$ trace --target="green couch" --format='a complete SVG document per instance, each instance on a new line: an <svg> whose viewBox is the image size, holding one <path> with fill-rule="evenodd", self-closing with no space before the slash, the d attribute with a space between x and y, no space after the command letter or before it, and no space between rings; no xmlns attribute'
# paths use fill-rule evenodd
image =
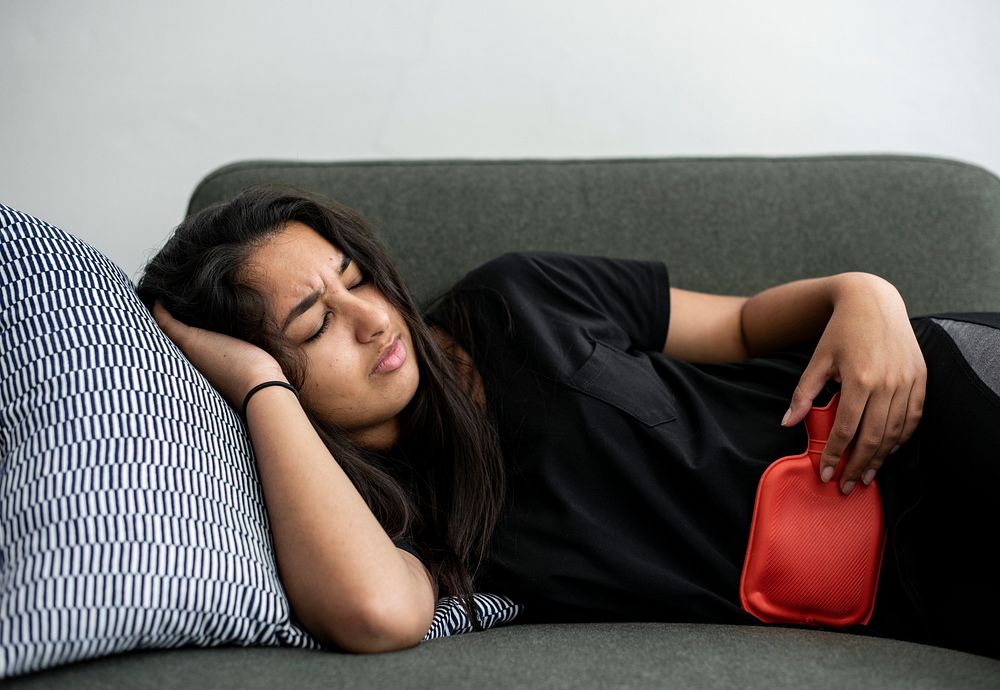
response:
<svg viewBox="0 0 1000 690"><path fill-rule="evenodd" d="M749 294L780 282L852 269L883 275L901 290L911 315L950 311L1000 310L1000 179L980 168L952 160L880 155L802 158L662 159L533 161L438 161L315 163L283 161L241 162L219 169L203 179L192 195L189 211L196 211L255 182L279 182L327 194L358 209L376 225L419 300L426 301L480 262L511 249L550 249L616 256L661 258L667 262L674 286L717 293ZM656 623L511 626L434 641L400 653L366 656L267 648L189 649L133 653L76 664L4 682L4 688L207 687L219 688L456 687L712 687L778 688L839 687L1000 688L1000 661L939 648L865 636L790 628Z"/></svg>

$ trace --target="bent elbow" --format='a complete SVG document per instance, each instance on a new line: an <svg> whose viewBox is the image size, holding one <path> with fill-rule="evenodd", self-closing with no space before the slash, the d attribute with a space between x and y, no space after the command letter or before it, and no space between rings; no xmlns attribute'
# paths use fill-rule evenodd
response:
<svg viewBox="0 0 1000 690"><path fill-rule="evenodd" d="M366 654L398 651L416 646L423 640L430 625L430 620L419 612L403 607L390 606L380 602L374 602L366 606L359 607L347 617L341 617L338 625L323 631L324 641L334 645L348 652Z"/></svg>

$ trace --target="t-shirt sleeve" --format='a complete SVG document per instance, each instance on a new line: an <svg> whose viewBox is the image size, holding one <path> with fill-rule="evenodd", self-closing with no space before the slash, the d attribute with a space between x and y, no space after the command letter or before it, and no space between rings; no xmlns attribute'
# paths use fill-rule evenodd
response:
<svg viewBox="0 0 1000 690"><path fill-rule="evenodd" d="M456 290L485 290L498 293L512 309L529 312L540 320L569 321L597 337L617 340L624 346L649 351L661 351L666 338L670 313L668 270L663 262L599 257L549 252L517 252L506 254L485 264L471 272L456 286ZM607 333L610 328L618 333Z"/></svg>

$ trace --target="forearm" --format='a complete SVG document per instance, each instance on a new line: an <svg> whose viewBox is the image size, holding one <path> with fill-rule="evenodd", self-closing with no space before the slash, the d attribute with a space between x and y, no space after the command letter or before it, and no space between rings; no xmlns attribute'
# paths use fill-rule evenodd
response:
<svg viewBox="0 0 1000 690"><path fill-rule="evenodd" d="M806 342L818 340L830 319L837 302L854 291L892 288L891 284L871 274L852 272L829 276L799 280L779 285L760 292L747 300L741 310L741 327L744 344L749 357L763 356Z"/></svg>
<svg viewBox="0 0 1000 690"><path fill-rule="evenodd" d="M396 548L350 480L319 438L291 391L273 386L257 392L248 408L248 424L264 493L282 581L295 612L309 631L351 651L380 651L386 631L371 622L400 620L405 624L407 615L414 622L407 627L417 632L424 617L429 625L434 605L434 591L424 568ZM398 648L398 639L384 641L385 648Z"/></svg>

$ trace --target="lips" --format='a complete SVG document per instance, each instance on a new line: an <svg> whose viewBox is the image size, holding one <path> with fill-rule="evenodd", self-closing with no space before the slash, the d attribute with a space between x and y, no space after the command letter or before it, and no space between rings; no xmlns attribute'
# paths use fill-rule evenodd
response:
<svg viewBox="0 0 1000 690"><path fill-rule="evenodd" d="M407 354L406 346L399 335L394 340L385 347L372 371L372 375L384 374L395 370L401 367L406 360Z"/></svg>

